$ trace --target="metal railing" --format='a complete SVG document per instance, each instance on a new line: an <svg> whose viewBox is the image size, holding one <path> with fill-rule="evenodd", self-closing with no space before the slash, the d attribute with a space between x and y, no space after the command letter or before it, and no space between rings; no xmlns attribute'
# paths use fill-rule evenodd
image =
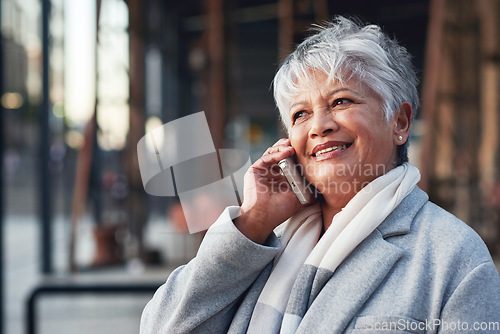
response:
<svg viewBox="0 0 500 334"><path fill-rule="evenodd" d="M144 294L149 293L152 295L159 287L163 283L141 283L113 284L109 283L105 284L101 283L80 283L70 282L66 283L56 282L51 282L47 283L43 283L33 289L28 298L26 304L26 334L37 334L37 316L36 301L43 295L57 295L80 294L86 294L90 293L102 295L117 294Z"/></svg>

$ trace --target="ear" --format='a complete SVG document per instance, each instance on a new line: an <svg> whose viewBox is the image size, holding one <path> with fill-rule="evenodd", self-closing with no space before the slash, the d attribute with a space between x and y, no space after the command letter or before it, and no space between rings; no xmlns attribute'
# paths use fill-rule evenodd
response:
<svg viewBox="0 0 500 334"><path fill-rule="evenodd" d="M395 115L394 122L394 139L397 145L401 145L405 143L408 139L411 125L413 112L411 104L407 102L403 102L400 106ZM400 135L402 138L401 140L399 139Z"/></svg>

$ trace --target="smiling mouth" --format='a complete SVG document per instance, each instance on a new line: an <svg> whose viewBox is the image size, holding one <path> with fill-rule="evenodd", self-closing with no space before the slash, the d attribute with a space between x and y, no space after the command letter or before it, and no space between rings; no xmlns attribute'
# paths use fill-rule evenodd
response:
<svg viewBox="0 0 500 334"><path fill-rule="evenodd" d="M312 154L313 157L318 157L322 155L323 154L328 153L334 151L340 151L344 150L348 148L353 144L351 143L347 144L346 144L338 146L332 146L319 151Z"/></svg>

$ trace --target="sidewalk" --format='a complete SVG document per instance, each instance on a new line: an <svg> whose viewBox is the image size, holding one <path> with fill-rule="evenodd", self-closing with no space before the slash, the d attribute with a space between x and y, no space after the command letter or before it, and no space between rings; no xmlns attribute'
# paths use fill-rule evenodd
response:
<svg viewBox="0 0 500 334"><path fill-rule="evenodd" d="M129 334L138 334L141 312L145 305L151 298L152 294L101 295L97 294L74 294L70 295L41 295L36 304L37 318L37 333L58 334L70 333L75 334L106 334L114 333ZM28 215L10 215L5 218L5 260L4 264L5 294L5 333L12 334L25 333L25 311L27 299L34 288L47 278L39 274L40 259L39 252L39 224L36 216ZM67 248L68 222L60 217L54 221L54 238L53 243L55 274L52 278L76 283L101 283L105 284L142 283L162 284L176 265L147 268L142 271L134 267L123 266L82 272L75 275L68 275L66 271L67 265ZM80 225L77 253L79 262L89 261L93 253L93 243L91 235L92 223L83 221ZM150 222L146 233L151 242L157 245L167 239L180 241L186 251L186 240L178 240L181 236L170 233L166 223ZM171 242L164 242L164 246L177 247ZM191 243L191 248L196 244Z"/></svg>

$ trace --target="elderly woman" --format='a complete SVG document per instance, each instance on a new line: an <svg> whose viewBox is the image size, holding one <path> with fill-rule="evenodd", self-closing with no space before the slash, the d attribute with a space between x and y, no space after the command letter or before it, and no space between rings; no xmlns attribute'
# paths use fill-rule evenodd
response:
<svg viewBox="0 0 500 334"><path fill-rule="evenodd" d="M241 208L229 207L208 231L195 259L173 272L146 307L141 320L141 333L342 333L370 333L379 331L389 333L500 333L500 278L487 249L476 233L460 220L428 201L428 196L416 186L419 179L419 170L407 162L407 145L411 122L418 106L417 81L408 52L374 25L362 26L340 16L332 23L304 41L285 61L277 73L274 82L275 99L289 136L270 147L245 175L244 198ZM294 156L305 177L320 192L313 204L302 206L286 185L277 165L280 160Z"/></svg>

